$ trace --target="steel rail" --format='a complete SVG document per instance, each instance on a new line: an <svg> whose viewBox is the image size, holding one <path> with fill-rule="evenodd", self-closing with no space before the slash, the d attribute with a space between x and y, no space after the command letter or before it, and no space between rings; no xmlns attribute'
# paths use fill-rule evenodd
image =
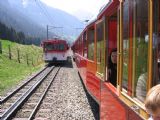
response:
<svg viewBox="0 0 160 120"><path fill-rule="evenodd" d="M27 120L31 120L34 119L35 116L37 112L39 107L40 107L41 103L46 95L46 94L50 87L52 83L56 77L60 69L60 68L59 66L58 70L57 70L55 75L54 76L45 90L37 104L29 117L29 119Z"/></svg>
<svg viewBox="0 0 160 120"><path fill-rule="evenodd" d="M0 99L0 104L4 103L6 101L11 97L17 92L30 82L32 80L45 70L47 67L44 68L35 75L30 78L28 79L30 80L28 80L23 84L12 92L1 100Z"/></svg>
<svg viewBox="0 0 160 120"><path fill-rule="evenodd" d="M28 100L29 97L32 93L33 92L36 90L46 77L50 74L53 69L54 68L56 67L51 67L51 68L47 74L45 75L37 82L26 91L17 101L15 101L13 105L6 110L8 111L5 111L2 115L1 117L0 115L0 120L10 120L13 116L16 111L23 105L26 100Z"/></svg>

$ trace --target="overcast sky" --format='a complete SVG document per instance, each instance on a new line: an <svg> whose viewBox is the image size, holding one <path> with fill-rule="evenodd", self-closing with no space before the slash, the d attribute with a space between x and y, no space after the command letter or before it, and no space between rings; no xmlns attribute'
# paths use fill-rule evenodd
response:
<svg viewBox="0 0 160 120"><path fill-rule="evenodd" d="M97 15L97 12L98 14L100 8L104 5L108 3L109 0L40 0L50 6L54 6L52 7L57 8L67 12L75 16L81 20L91 19L93 16Z"/></svg>

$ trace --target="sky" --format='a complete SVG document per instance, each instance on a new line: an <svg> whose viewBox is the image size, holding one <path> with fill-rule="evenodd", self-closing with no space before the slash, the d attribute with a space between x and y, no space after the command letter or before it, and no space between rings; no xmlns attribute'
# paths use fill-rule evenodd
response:
<svg viewBox="0 0 160 120"><path fill-rule="evenodd" d="M99 11L101 7L108 3L109 0L40 0L50 6L52 6L52 7L60 9L71 14L75 16L81 20L86 20L91 19L98 14Z"/></svg>

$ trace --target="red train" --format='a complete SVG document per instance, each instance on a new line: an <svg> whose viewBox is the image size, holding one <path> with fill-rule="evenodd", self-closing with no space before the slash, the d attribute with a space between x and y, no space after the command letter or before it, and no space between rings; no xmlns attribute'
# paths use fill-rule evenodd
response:
<svg viewBox="0 0 160 120"><path fill-rule="evenodd" d="M149 118L144 106L144 102L146 95L147 91L152 87L160 83L160 0L111 0L100 12L95 20L89 23L79 36L74 43L72 47L74 54L75 61L86 88L93 97L100 105L100 120L140 120Z"/></svg>
<svg viewBox="0 0 160 120"><path fill-rule="evenodd" d="M56 39L49 40L45 40L42 42L43 52L44 53L43 56L45 62L50 63L64 62L68 60L69 58L68 49L69 51L69 46L65 40L63 40L55 38Z"/></svg>

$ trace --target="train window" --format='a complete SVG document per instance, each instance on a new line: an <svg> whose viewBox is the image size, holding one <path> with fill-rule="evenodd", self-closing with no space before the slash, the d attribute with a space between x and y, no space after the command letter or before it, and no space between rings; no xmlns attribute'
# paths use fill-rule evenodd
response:
<svg viewBox="0 0 160 120"><path fill-rule="evenodd" d="M53 49L53 45L51 44L45 44L46 51L47 50L52 50Z"/></svg>
<svg viewBox="0 0 160 120"><path fill-rule="evenodd" d="M78 47L77 45L78 49L77 50L79 51L77 51L80 55L80 39L78 39Z"/></svg>
<svg viewBox="0 0 160 120"><path fill-rule="evenodd" d="M110 16L107 22L108 22L108 34L105 36L109 36L108 37L107 41L108 40L106 44L107 47L108 45L106 52L107 53L109 54L106 54L107 59L106 60L107 69L106 70L108 74L107 75L108 81L113 85L116 87L117 85L117 13L116 11L113 15L112 13L112 16Z"/></svg>
<svg viewBox="0 0 160 120"><path fill-rule="evenodd" d="M86 59L87 57L87 43L86 32L84 32L83 37L83 47L84 45L83 50L83 55Z"/></svg>
<svg viewBox="0 0 160 120"><path fill-rule="evenodd" d="M133 26L134 29L133 34L133 54L133 81L134 79L133 88L134 88L133 91L135 97L139 100L143 102L146 96L147 85L148 75L148 44L149 40L148 25L148 0L142 0L144 1L139 0L135 0L136 3L134 7Z"/></svg>
<svg viewBox="0 0 160 120"><path fill-rule="evenodd" d="M65 45L63 44L55 44L47 43L49 44L45 44L46 51L47 50L65 50Z"/></svg>
<svg viewBox="0 0 160 120"><path fill-rule="evenodd" d="M129 4L128 0L125 0L123 8L123 72L122 76L123 78L122 83L122 87L126 90L128 90L128 69L129 71L128 66L128 61L129 55L128 57L129 49Z"/></svg>
<svg viewBox="0 0 160 120"><path fill-rule="evenodd" d="M101 21L97 23L96 28L96 40L97 54L96 52L97 60L97 72L102 74L104 71L104 66L105 68L104 61L105 58L104 51L105 53L104 49L105 51L104 44L104 21Z"/></svg>
<svg viewBox="0 0 160 120"><path fill-rule="evenodd" d="M64 44L60 44L59 46L59 50L64 50L65 48Z"/></svg>
<svg viewBox="0 0 160 120"><path fill-rule="evenodd" d="M83 39L81 35L80 40L80 54L83 55Z"/></svg>
<svg viewBox="0 0 160 120"><path fill-rule="evenodd" d="M56 44L52 44L52 50L58 50L58 45Z"/></svg>
<svg viewBox="0 0 160 120"><path fill-rule="evenodd" d="M80 38L80 55L83 55L83 40L81 35Z"/></svg>
<svg viewBox="0 0 160 120"><path fill-rule="evenodd" d="M153 50L153 79L152 77L153 81L153 86L157 84L160 84L160 1L158 0L154 0L153 13L154 13L153 16L153 24L154 22L153 27L153 48L152 46Z"/></svg>
<svg viewBox="0 0 160 120"><path fill-rule="evenodd" d="M102 49L101 48L101 44L104 44L102 43L103 41L103 24L101 23L97 25L97 62L99 62L100 64L101 60L101 55Z"/></svg>
<svg viewBox="0 0 160 120"><path fill-rule="evenodd" d="M81 36L79 39L79 53L81 56L81 47L82 49L81 44Z"/></svg>
<svg viewBox="0 0 160 120"><path fill-rule="evenodd" d="M90 60L94 60L94 29L90 29L88 32L88 57Z"/></svg>

